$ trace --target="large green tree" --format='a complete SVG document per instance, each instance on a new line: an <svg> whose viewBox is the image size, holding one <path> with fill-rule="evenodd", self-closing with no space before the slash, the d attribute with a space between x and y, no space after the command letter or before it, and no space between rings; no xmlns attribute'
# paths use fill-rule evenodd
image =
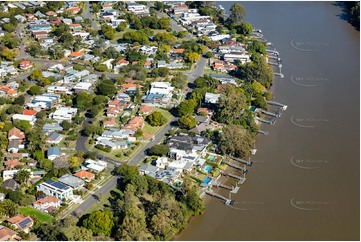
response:
<svg viewBox="0 0 361 242"><path fill-rule="evenodd" d="M106 78L106 79L101 80L98 86L97 85L97 90L98 94L110 97L114 96L115 92L117 91L115 86L113 82L110 80Z"/></svg>
<svg viewBox="0 0 361 242"><path fill-rule="evenodd" d="M222 129L221 139L219 142L219 147L223 154L230 155L241 158L243 158L250 154L250 151L253 145L253 140L252 136L249 132L248 130L241 126L237 125L229 124Z"/></svg>
<svg viewBox="0 0 361 242"><path fill-rule="evenodd" d="M219 100L218 107L218 111L216 115L216 119L220 122L225 123L232 123L236 120L240 118L243 109L247 108L246 97L245 95L231 84L226 84L222 89L221 96Z"/></svg>
<svg viewBox="0 0 361 242"><path fill-rule="evenodd" d="M146 117L146 121L152 126L161 126L168 122L167 121L167 120L162 113L158 111L154 111L154 112Z"/></svg>
<svg viewBox="0 0 361 242"><path fill-rule="evenodd" d="M102 210L98 210L91 213L88 218L86 218L83 222L83 226L88 229L92 231L94 235L104 235L109 236L114 225L113 216L112 212L108 210L100 211Z"/></svg>
<svg viewBox="0 0 361 242"><path fill-rule="evenodd" d="M230 10L231 12L231 13L228 20L232 25L238 25L242 22L244 17L246 13L245 7L240 3L237 2L232 5Z"/></svg>
<svg viewBox="0 0 361 242"><path fill-rule="evenodd" d="M196 126L197 122L197 121L193 116L189 115L186 115L188 116L184 116L180 117L179 122L178 120L179 125L181 128L190 129Z"/></svg>
<svg viewBox="0 0 361 242"><path fill-rule="evenodd" d="M170 148L166 145L162 144L158 144L160 145L155 145L150 148L149 153L151 155L161 156L165 156L170 150Z"/></svg>

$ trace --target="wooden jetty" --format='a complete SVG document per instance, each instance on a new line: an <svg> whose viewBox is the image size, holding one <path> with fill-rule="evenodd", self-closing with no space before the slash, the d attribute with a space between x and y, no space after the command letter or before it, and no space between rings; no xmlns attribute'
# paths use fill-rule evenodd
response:
<svg viewBox="0 0 361 242"><path fill-rule="evenodd" d="M265 135L268 135L269 133L269 132L261 130L258 130L258 133Z"/></svg>
<svg viewBox="0 0 361 242"><path fill-rule="evenodd" d="M263 123L274 125L276 121L277 120L267 120L257 117L255 117L255 120L257 120Z"/></svg>
<svg viewBox="0 0 361 242"><path fill-rule="evenodd" d="M253 162L250 160L246 161L248 160L245 160L231 156L229 156L230 158L241 163L245 164L249 166L253 166L252 165Z"/></svg>
<svg viewBox="0 0 361 242"><path fill-rule="evenodd" d="M216 193L212 191L208 191L206 190L205 192L206 194L220 199L224 201L225 201L226 206L227 205L230 205L234 203L234 201L222 195Z"/></svg>
<svg viewBox="0 0 361 242"><path fill-rule="evenodd" d="M234 178L238 180L239 180L238 183L239 184L245 184L243 183L247 180L245 179L247 178L239 176L231 173L227 173L223 172L224 173L220 173L225 176Z"/></svg>
<svg viewBox="0 0 361 242"><path fill-rule="evenodd" d="M273 113L262 109L261 111L262 113L272 117L276 117L277 118L281 117L281 113L277 112L278 113Z"/></svg>
<svg viewBox="0 0 361 242"><path fill-rule="evenodd" d="M278 56L279 56L279 52L275 50L267 49L266 48L266 52L277 55Z"/></svg>
<svg viewBox="0 0 361 242"><path fill-rule="evenodd" d="M216 181L215 180L212 184L212 186L219 187L230 190L233 190L233 187L228 186Z"/></svg>
<svg viewBox="0 0 361 242"><path fill-rule="evenodd" d="M243 173L247 173L248 171L247 169L231 163L224 160L222 160L222 163L224 163L228 165L233 168L241 170Z"/></svg>
<svg viewBox="0 0 361 242"><path fill-rule="evenodd" d="M282 110L286 110L287 109L287 105L274 101L268 101L266 102L270 105L273 105L281 107Z"/></svg>

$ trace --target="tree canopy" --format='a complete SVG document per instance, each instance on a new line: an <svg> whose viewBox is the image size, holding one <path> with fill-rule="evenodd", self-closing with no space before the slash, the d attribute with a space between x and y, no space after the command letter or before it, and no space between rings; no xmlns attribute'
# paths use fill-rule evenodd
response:
<svg viewBox="0 0 361 242"><path fill-rule="evenodd" d="M158 111L154 111L154 112L146 117L146 121L152 126L161 126L168 122L167 121L167 120L162 113Z"/></svg>
<svg viewBox="0 0 361 242"><path fill-rule="evenodd" d="M114 225L113 216L113 214L108 210L100 211L102 210L98 210L91 213L88 218L86 218L83 222L83 226L88 229L92 231L94 235L104 235L109 236Z"/></svg>

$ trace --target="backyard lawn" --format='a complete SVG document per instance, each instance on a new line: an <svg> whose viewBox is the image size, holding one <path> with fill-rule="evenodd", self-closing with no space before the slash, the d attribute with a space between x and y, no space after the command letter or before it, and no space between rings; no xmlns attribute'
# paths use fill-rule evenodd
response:
<svg viewBox="0 0 361 242"><path fill-rule="evenodd" d="M52 222L53 218L53 217L37 210L33 208L27 207L22 207L20 208L19 209L19 213L25 216L30 216L38 220L39 222L44 223L48 223Z"/></svg>

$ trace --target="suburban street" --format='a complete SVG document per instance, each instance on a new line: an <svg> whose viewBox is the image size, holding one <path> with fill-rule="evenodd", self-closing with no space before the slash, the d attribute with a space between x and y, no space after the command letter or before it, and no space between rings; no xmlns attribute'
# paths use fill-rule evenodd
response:
<svg viewBox="0 0 361 242"><path fill-rule="evenodd" d="M120 177L116 177L114 175L111 179L98 190L82 203L68 215L77 216L77 215L86 213L86 211L96 203L100 200L97 199L98 195L100 197L110 192L117 184L117 179Z"/></svg>
<svg viewBox="0 0 361 242"><path fill-rule="evenodd" d="M15 34L21 41L19 49L19 55L14 59L25 59L29 57L25 51L25 44L23 40L23 38L21 34L21 29L23 25L20 23L19 23L16 28L15 30Z"/></svg>
<svg viewBox="0 0 361 242"><path fill-rule="evenodd" d="M170 27L173 29L171 30L178 32L185 31L189 32L188 31L177 23L174 19L170 18ZM169 17L168 15L162 12L157 11L157 17L161 18L164 17ZM188 33L186 37L185 37L187 41L190 41L193 37L194 36L190 33Z"/></svg>
<svg viewBox="0 0 361 242"><path fill-rule="evenodd" d="M83 13L82 15L84 19L87 18L91 20L91 23L92 29L97 30L99 30L99 28L96 22L93 18L93 13L90 12L90 8L89 4L91 3L88 2L83 2L85 3L84 6Z"/></svg>

